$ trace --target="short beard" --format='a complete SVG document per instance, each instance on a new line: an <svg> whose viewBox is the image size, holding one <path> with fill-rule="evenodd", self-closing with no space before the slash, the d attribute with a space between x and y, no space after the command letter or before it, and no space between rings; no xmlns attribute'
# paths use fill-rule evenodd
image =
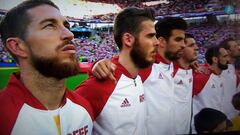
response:
<svg viewBox="0 0 240 135"><path fill-rule="evenodd" d="M176 53L173 53L169 51L165 51L164 55L168 60L173 61L177 60L181 57Z"/></svg>
<svg viewBox="0 0 240 135"><path fill-rule="evenodd" d="M228 69L228 64L225 65L220 63L219 61L218 63L218 68L222 69L220 70L224 70Z"/></svg>
<svg viewBox="0 0 240 135"><path fill-rule="evenodd" d="M198 60L197 59L197 58L193 59L188 60L188 64L189 62L190 64Z"/></svg>
<svg viewBox="0 0 240 135"><path fill-rule="evenodd" d="M140 46L138 41L135 41L135 42L132 49L130 53L131 58L133 62L138 68L143 69L148 67L152 64L153 64L154 61L147 61L146 58L146 53L143 52L139 46Z"/></svg>
<svg viewBox="0 0 240 135"><path fill-rule="evenodd" d="M32 54L32 63L35 68L44 76L47 77L51 77L55 78L59 80L66 78L70 76L76 75L81 72L76 58L73 56L71 56L72 62L70 63L61 63L59 59L60 58L54 57L55 58L50 58L38 57Z"/></svg>

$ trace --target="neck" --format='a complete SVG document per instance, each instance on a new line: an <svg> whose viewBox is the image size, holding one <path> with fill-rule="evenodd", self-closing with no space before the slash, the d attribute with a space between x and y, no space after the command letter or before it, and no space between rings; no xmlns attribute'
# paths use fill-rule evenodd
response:
<svg viewBox="0 0 240 135"><path fill-rule="evenodd" d="M48 110L53 110L59 108L62 102L63 97L65 92L65 88L64 79L62 80L58 80L54 78L50 77L46 77L39 73L38 71L31 67L21 68L21 80L22 82L25 86L31 92L33 96L39 100Z"/></svg>
<svg viewBox="0 0 240 135"><path fill-rule="evenodd" d="M212 64L214 65L209 65L209 69L213 71L216 75L220 75L222 72L222 70L217 67L217 65Z"/></svg>
<svg viewBox="0 0 240 135"><path fill-rule="evenodd" d="M180 66L185 69L189 69L191 63L187 62L186 60L181 57L181 59L180 57L177 61Z"/></svg>
<svg viewBox="0 0 240 135"><path fill-rule="evenodd" d="M230 56L229 63L230 64L234 64L235 62L235 58L231 57Z"/></svg>
<svg viewBox="0 0 240 135"><path fill-rule="evenodd" d="M132 61L131 56L130 58L130 53L126 52L124 52L122 51L119 55L119 63L130 73L133 78L137 77L139 69Z"/></svg>
<svg viewBox="0 0 240 135"><path fill-rule="evenodd" d="M159 55L168 63L171 63L172 61L165 57L164 51L165 53L165 48L160 48L159 46L158 51Z"/></svg>

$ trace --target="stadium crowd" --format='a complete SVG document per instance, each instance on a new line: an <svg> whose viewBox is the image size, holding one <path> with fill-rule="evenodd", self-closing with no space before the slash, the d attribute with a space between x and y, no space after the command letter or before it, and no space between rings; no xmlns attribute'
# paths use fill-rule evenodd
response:
<svg viewBox="0 0 240 135"><path fill-rule="evenodd" d="M205 59L204 56L206 49L206 48L219 44L223 39L227 38L232 37L238 40L239 40L240 34L239 22L233 22L227 25L223 24L214 25L206 23L203 23L199 25L192 26L188 28L187 32L193 35L194 36L199 47L198 63L203 64L205 63ZM76 44L77 53L77 57L80 61L81 62L86 62L91 63L96 61L97 60L105 58L110 58L115 55L118 54L119 50L114 41L112 33L106 32L100 32L101 36L95 35L93 33L92 37L83 37L75 38L74 40ZM14 62L14 60L8 52L7 54L6 48L4 48L1 41L0 42L0 62L10 63Z"/></svg>

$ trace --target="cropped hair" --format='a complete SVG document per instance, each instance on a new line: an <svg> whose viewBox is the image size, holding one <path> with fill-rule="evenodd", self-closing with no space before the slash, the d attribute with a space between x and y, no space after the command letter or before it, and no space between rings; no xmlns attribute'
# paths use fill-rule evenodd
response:
<svg viewBox="0 0 240 135"><path fill-rule="evenodd" d="M142 30L141 25L143 21L150 20L154 21L154 13L152 9L148 8L143 8L145 9L133 7L128 7L130 8L126 8L117 15L114 22L114 39L117 45L120 50L122 49L122 41L121 39L124 33L129 33L136 37L138 36L141 31Z"/></svg>
<svg viewBox="0 0 240 135"><path fill-rule="evenodd" d="M228 38L224 40L221 42L220 42L219 46L227 50L231 49L230 48L230 46L228 42L233 41L235 41L235 39L230 37L231 38Z"/></svg>
<svg viewBox="0 0 240 135"><path fill-rule="evenodd" d="M230 120L228 120L226 115L220 111L210 108L203 108L201 111L194 116L194 122L195 128L198 134L201 133L199 134L206 132L210 133L220 124L224 121L228 122L227 123L227 127L231 126L231 124L232 124Z"/></svg>
<svg viewBox="0 0 240 135"><path fill-rule="evenodd" d="M187 33L185 33L185 39L188 38L193 38L195 37L191 34Z"/></svg>
<svg viewBox="0 0 240 135"><path fill-rule="evenodd" d="M233 105L235 109L240 111L240 92L239 92L235 94L232 99L232 105Z"/></svg>
<svg viewBox="0 0 240 135"><path fill-rule="evenodd" d="M219 57L220 55L220 47L218 46L214 46L209 48L208 48L205 54L205 58L208 64L212 65L213 63L212 58L215 57Z"/></svg>
<svg viewBox="0 0 240 135"><path fill-rule="evenodd" d="M178 29L176 30L181 30L185 31L187 28L187 24L185 20L181 18L175 17L167 17L163 19L158 21L155 25L156 32L156 36L157 38L162 37L166 39L167 41L171 35L173 30Z"/></svg>

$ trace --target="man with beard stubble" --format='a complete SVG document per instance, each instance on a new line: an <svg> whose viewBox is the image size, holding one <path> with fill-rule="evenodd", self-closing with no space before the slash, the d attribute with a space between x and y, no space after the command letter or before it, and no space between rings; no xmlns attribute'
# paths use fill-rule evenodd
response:
<svg viewBox="0 0 240 135"><path fill-rule="evenodd" d="M115 72L116 82L111 81L110 79L101 81L94 77L93 76L89 78L76 89L75 92L85 97L89 101L93 108L95 121L94 123L93 134L113 135L122 135L126 134L133 135L146 135L146 115L144 94L144 90L141 77L138 75L140 69L148 68L155 60L156 51L159 43L156 37L156 32L154 26L154 19L152 11L149 9L142 9L132 7L134 8L127 8L122 11L116 16L114 24L114 39L120 50L119 57L111 59L111 62L115 64L116 68Z"/></svg>
<svg viewBox="0 0 240 135"><path fill-rule="evenodd" d="M173 77L174 69L172 61L179 59L182 56L185 45L184 41L185 37L185 30L187 29L187 25L185 21L181 18L171 17L167 17L157 22L155 28L157 33L157 37L159 42L158 51L155 61L151 66L145 69L140 70L140 75L143 81L144 89L145 89L146 107L147 113L146 111L147 119L146 123L147 127L147 134L152 135L157 135L161 134L174 135L176 134L175 126L175 122L174 116L176 99L174 93L174 79ZM102 60L95 64L92 70L93 75L97 76L98 79L104 79L109 78L113 80L114 76L113 74L114 68L109 60Z"/></svg>
<svg viewBox="0 0 240 135"><path fill-rule="evenodd" d="M231 102L232 100L233 95L237 93L238 92L237 87L237 80L236 70L234 66L234 64L236 60L240 55L240 50L239 45L234 38L227 38L220 43L220 46L226 49L229 55L229 60L228 69L223 71L222 76L223 74L224 81L224 85L225 91L223 96L224 96L223 100L224 102L223 109L223 113L225 113L230 120L238 114L238 112L233 106Z"/></svg>
<svg viewBox="0 0 240 135"><path fill-rule="evenodd" d="M185 47L183 51L183 55L177 60L173 62L174 67L174 71L173 75L174 79L174 94L176 99L174 111L175 111L174 120L175 118L175 124L176 134L188 134L192 132L190 130L191 126L192 104L193 78L193 74L194 70L193 70L191 65L195 62L197 61L198 47L194 38L193 35L186 33L185 36Z"/></svg>
<svg viewBox="0 0 240 135"><path fill-rule="evenodd" d="M218 46L214 46L214 47L209 48L205 54L205 58L208 64L208 69L211 70L209 74L198 73L194 73L193 80L193 109L193 117L200 111L204 108L212 108L221 111L223 111L223 96L224 92L223 77L221 73L228 68L228 55L227 51L223 48Z"/></svg>
<svg viewBox="0 0 240 135"><path fill-rule="evenodd" d="M77 133L86 135L90 135L92 132L93 122L93 117L90 104L83 98L77 94L71 92L67 90L64 81L68 77L79 73L79 68L78 63L75 57L76 49L71 41L73 38L73 34L69 30L69 24L64 16L62 16L57 6L49 0L27 0L8 11L6 15L0 23L0 32L3 43L18 63L21 72L12 75L8 84L4 90L0 94L0 135L31 134L39 135L48 134L73 134Z"/></svg>

